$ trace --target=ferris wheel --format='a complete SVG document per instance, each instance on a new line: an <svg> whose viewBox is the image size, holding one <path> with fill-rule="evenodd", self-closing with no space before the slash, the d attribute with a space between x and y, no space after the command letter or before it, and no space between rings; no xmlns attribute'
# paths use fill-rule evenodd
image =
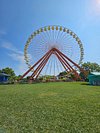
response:
<svg viewBox="0 0 100 133"><path fill-rule="evenodd" d="M70 29L60 26L52 25L50 26L46 26L39 29L32 33L28 39L25 46L24 51L24 55L27 66L28 64L29 69L31 68L33 64L34 64L49 51L52 49L55 49L59 51L65 55L74 62L79 65L81 64L83 59L84 53L84 51L82 43L78 36L72 31ZM47 62L43 68L43 69L41 72L42 75L57 75L61 72L65 71L65 70L62 64L55 54L52 54L49 58ZM69 62L69 65L75 69L76 69L76 66L73 64ZM33 72L34 72L34 66L33 69L30 70Z"/></svg>

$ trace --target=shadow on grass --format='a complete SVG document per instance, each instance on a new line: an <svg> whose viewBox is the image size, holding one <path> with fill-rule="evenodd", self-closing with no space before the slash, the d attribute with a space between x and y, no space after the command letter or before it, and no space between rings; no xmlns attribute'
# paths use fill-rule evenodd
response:
<svg viewBox="0 0 100 133"><path fill-rule="evenodd" d="M81 85L86 85L90 86L91 85L87 82L88 83L81 83Z"/></svg>
<svg viewBox="0 0 100 133"><path fill-rule="evenodd" d="M81 83L81 85L85 85L92 86L100 86L100 85L96 85L90 84L88 82L86 83Z"/></svg>

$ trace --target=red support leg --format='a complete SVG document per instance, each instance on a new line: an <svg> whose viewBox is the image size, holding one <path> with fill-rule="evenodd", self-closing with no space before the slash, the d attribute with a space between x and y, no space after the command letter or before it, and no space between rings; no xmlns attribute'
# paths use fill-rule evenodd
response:
<svg viewBox="0 0 100 133"><path fill-rule="evenodd" d="M58 59L61 63L67 72L67 69L66 68L70 69L68 70L71 71L71 69L63 60L59 54L55 52L55 56L56 55Z"/></svg>
<svg viewBox="0 0 100 133"><path fill-rule="evenodd" d="M65 67L69 66L69 68L71 68L74 73L76 77L76 79L81 79L81 77L79 75L76 71L77 70L74 70L72 66L66 61L68 60L65 60L65 59L58 50L57 52L59 56L60 55L67 66Z"/></svg>
<svg viewBox="0 0 100 133"><path fill-rule="evenodd" d="M62 55L73 64L83 72L85 72L84 69L82 69L79 65L74 62L69 58L60 51L59 50L55 48L56 52L57 51Z"/></svg>
<svg viewBox="0 0 100 133"><path fill-rule="evenodd" d="M38 72L42 67L44 62L48 61L48 60L52 53L52 52L51 50L48 54L42 61L36 69L31 76L31 78L34 78Z"/></svg>
<svg viewBox="0 0 100 133"><path fill-rule="evenodd" d="M19 80L23 79L31 70L43 60L48 54L51 50L50 50L38 61L28 70L19 78Z"/></svg>
<svg viewBox="0 0 100 133"><path fill-rule="evenodd" d="M49 59L52 53L51 53L49 57L47 58L43 64L43 65L37 75L35 79L37 79L39 75L45 66Z"/></svg>

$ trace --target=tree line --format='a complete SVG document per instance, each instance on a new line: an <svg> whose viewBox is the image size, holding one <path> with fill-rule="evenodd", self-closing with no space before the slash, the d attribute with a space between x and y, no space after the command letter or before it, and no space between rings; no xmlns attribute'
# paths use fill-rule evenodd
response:
<svg viewBox="0 0 100 133"><path fill-rule="evenodd" d="M12 68L7 67L2 69L1 68L0 73L3 73L9 75L9 81L12 82L19 80L17 79L22 75L19 75L17 76Z"/></svg>
<svg viewBox="0 0 100 133"><path fill-rule="evenodd" d="M100 65L96 63L86 62L87 63L83 63L81 66L84 70L88 70L90 73L93 72L100 72ZM0 73L4 73L9 75L9 77L10 75L9 80L12 82L16 80L18 80L18 78L22 75L19 75L17 76L12 68L7 67L2 69L1 68ZM58 75L63 75L61 76L65 75L65 72L62 72Z"/></svg>

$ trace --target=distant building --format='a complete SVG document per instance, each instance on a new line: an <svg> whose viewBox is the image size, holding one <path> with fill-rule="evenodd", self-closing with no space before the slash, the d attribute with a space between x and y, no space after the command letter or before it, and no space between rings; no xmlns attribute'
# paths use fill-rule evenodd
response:
<svg viewBox="0 0 100 133"><path fill-rule="evenodd" d="M0 83L7 83L8 82L8 78L11 77L9 75L4 73L0 73Z"/></svg>
<svg viewBox="0 0 100 133"><path fill-rule="evenodd" d="M89 83L92 85L100 85L100 72L93 72L88 75Z"/></svg>

